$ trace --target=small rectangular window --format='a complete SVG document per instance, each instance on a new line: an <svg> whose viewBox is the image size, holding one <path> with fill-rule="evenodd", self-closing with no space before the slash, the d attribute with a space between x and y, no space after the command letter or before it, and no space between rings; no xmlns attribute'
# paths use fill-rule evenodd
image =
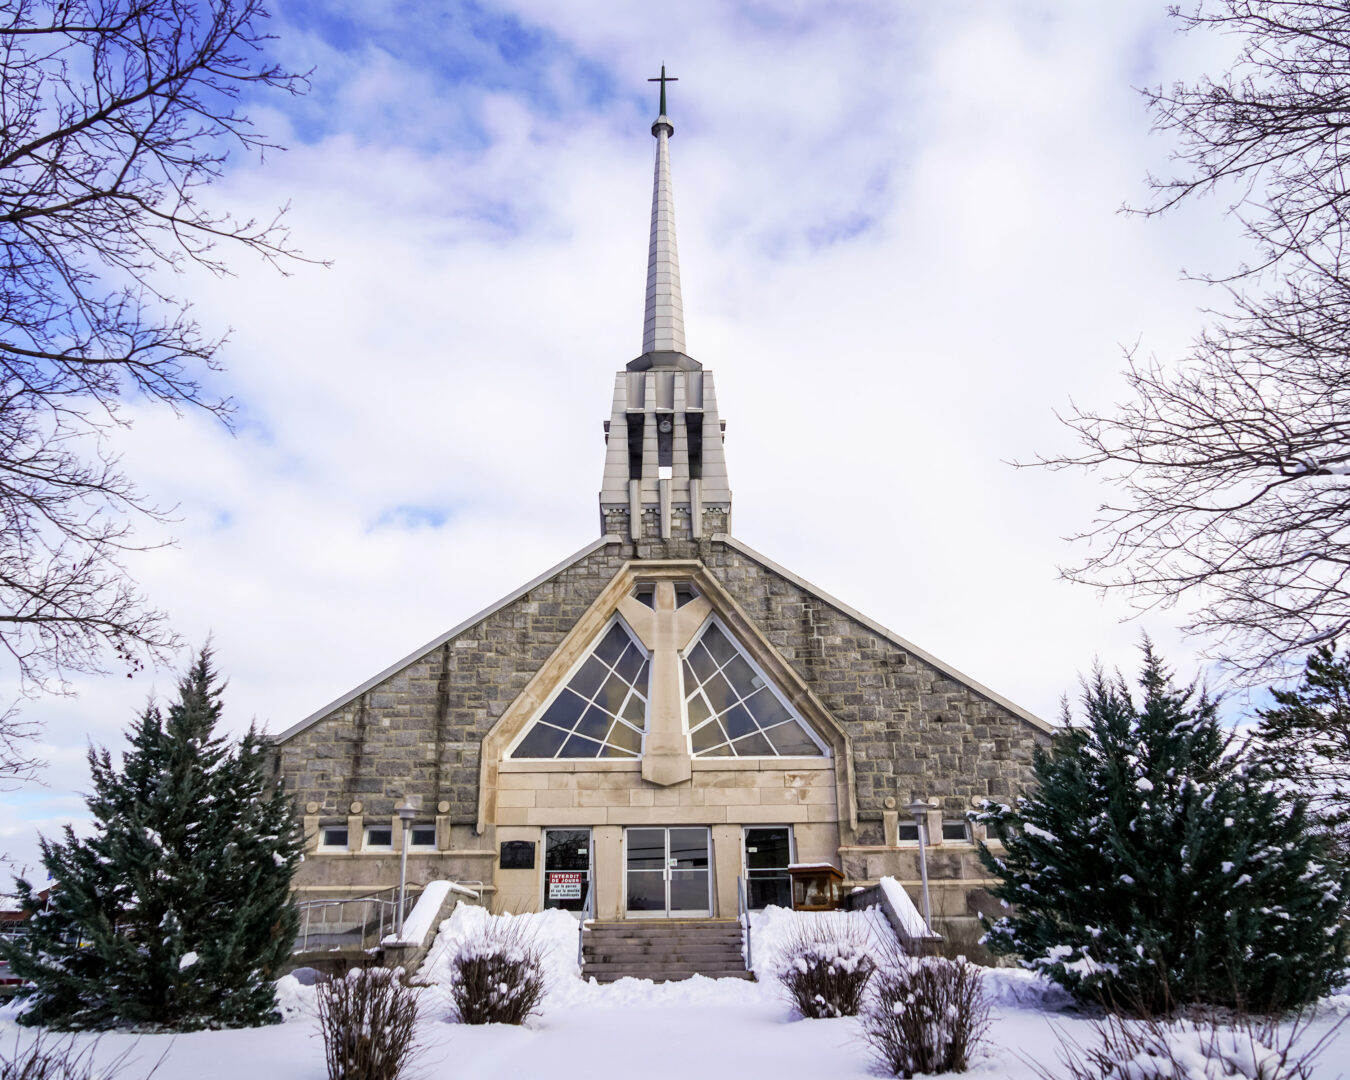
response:
<svg viewBox="0 0 1350 1080"><path fill-rule="evenodd" d="M969 841L968 823L963 820L945 820L942 825L942 836L944 841L959 842L965 842Z"/></svg>
<svg viewBox="0 0 1350 1080"><path fill-rule="evenodd" d="M917 844L919 840L918 829L917 823L911 821L909 822L899 822L897 827L898 841L902 844Z"/></svg>
<svg viewBox="0 0 1350 1080"><path fill-rule="evenodd" d="M365 831L365 849L393 849L393 832L391 824L382 826L368 826Z"/></svg>
<svg viewBox="0 0 1350 1080"><path fill-rule="evenodd" d="M410 830L410 847L434 849L436 845L436 827L432 824L413 824Z"/></svg>
<svg viewBox="0 0 1350 1080"><path fill-rule="evenodd" d="M325 849L337 849L346 850L349 845L349 835L348 826L328 826L321 829L320 846Z"/></svg>

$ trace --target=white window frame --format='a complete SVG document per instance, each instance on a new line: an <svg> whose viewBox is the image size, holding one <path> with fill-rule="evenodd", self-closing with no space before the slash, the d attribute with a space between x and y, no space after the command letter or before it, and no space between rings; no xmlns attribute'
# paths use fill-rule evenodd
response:
<svg viewBox="0 0 1350 1080"><path fill-rule="evenodd" d="M833 756L830 747L814 729L809 720L798 710L746 649L740 640L715 613L711 613L679 654L680 707L684 724L686 743L690 756L695 760L719 761L750 760L816 760L819 756L828 759ZM736 755L726 758L701 758L693 751L687 700L690 692L684 683L683 668L689 651L701 640L709 625L716 623L764 685L784 707L820 750L820 755Z"/></svg>
<svg viewBox="0 0 1350 1080"><path fill-rule="evenodd" d="M944 819L942 823L942 833L941 840L943 844L969 844L973 842L971 824L967 819ZM945 834L948 825L958 825L963 827L963 835L960 839L948 838Z"/></svg>
<svg viewBox="0 0 1350 1080"><path fill-rule="evenodd" d="M596 646L609 632L615 623L621 623L632 641L645 653L645 659L650 665L651 653L641 639L617 611L592 638L585 650L557 683L550 694L534 712L526 723L503 751L501 760L520 762L548 762L601 761L605 762L640 761L644 755L651 722L651 680L649 667L647 693L643 695L646 701L644 720L644 729L641 733L641 745L636 757L603 758L597 759L573 758L514 758L515 751L552 704L570 684L575 675L590 657Z"/></svg>
<svg viewBox="0 0 1350 1080"><path fill-rule="evenodd" d="M336 852L340 851L345 852L350 850L350 826L343 824L336 824L332 825L320 825L319 830L319 836L318 851ZM327 831L341 829L347 833L347 839L340 845L327 843Z"/></svg>
<svg viewBox="0 0 1350 1080"><path fill-rule="evenodd" d="M902 820L897 822L897 846L902 847L918 847L920 842L919 837L919 826L911 819L907 820ZM906 828L911 828L915 829L915 836L912 838L905 838L900 835L900 831Z"/></svg>
<svg viewBox="0 0 1350 1080"><path fill-rule="evenodd" d="M432 851L437 850L437 830L434 822L412 822L405 831L409 851ZM431 829L432 837L430 844L414 843L412 839L414 829Z"/></svg>
<svg viewBox="0 0 1350 1080"><path fill-rule="evenodd" d="M377 823L364 825L362 851L392 852L394 848L394 829L392 823L386 824ZM389 844L373 844L370 838L372 830L388 830L390 837Z"/></svg>

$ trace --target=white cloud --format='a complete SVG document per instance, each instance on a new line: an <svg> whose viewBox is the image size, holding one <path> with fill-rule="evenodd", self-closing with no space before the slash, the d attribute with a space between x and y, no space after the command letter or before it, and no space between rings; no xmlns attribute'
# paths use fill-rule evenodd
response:
<svg viewBox="0 0 1350 1080"><path fill-rule="evenodd" d="M233 280L188 280L204 324L235 328L222 384L243 406L236 439L205 417L141 410L123 445L128 469L158 502L179 505L178 547L133 560L137 578L194 644L213 632L232 726L284 728L593 539L611 375L639 351L655 90L642 81L664 60L681 80L671 91L675 185L690 351L717 375L740 538L1014 700L1048 717L1094 656L1133 669L1139 626L1118 624L1125 607L1055 580L1054 564L1074 558L1058 538L1086 524L1102 494L1084 477L1015 471L1003 462L1066 446L1051 410L1071 397L1104 404L1119 397L1122 342L1174 357L1199 325L1200 290L1178 282L1179 266L1235 258L1238 250L1216 209L1200 207L1157 224L1116 213L1122 201L1144 201L1143 172L1164 158L1132 83L1161 80L1219 54L1211 42L1171 35L1155 4L920 4L776 5L688 3L672 7L520 0L505 6L548 47L528 91L506 84L461 27L412 23L404 33L450 33L467 70L428 67L424 51L367 43L347 51L281 24L285 49L322 66L315 94L290 117L264 110L259 121L291 150L232 173L220 199L261 213L289 201L297 241L333 269L299 266L288 279L247 263ZM172 672L80 681L80 696L30 706L48 724L53 798L85 787L85 738L112 746L151 690L172 691ZM12 814L0 842L27 859L23 829L61 815L34 799L1 795ZM1145 624L1184 676L1193 669L1192 650L1160 615ZM587 108L587 81L599 70L615 89Z"/></svg>

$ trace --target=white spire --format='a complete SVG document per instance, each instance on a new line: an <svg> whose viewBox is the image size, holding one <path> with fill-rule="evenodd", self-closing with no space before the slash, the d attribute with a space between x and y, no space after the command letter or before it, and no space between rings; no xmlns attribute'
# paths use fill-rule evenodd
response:
<svg viewBox="0 0 1350 1080"><path fill-rule="evenodd" d="M667 352L685 354L685 340L669 157L668 141L674 129L666 115L665 83L675 79L666 77L664 65L660 79L661 87L660 114L652 127L652 133L657 138L643 341L643 354Z"/></svg>

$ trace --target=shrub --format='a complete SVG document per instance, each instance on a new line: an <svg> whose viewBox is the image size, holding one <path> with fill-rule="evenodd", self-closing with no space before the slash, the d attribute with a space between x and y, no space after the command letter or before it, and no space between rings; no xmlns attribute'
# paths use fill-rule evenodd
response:
<svg viewBox="0 0 1350 1080"><path fill-rule="evenodd" d="M1276 1018L1256 1018L1248 1014L1210 1012L1197 1015L1130 1019L1115 1011L1093 1022L1095 1043L1086 1047L1059 1030L1059 1068L1030 1063L1041 1080L1213 1080L1310 1080L1313 1062L1340 1026L1335 1024L1315 1045L1301 1046L1307 1028L1302 1018L1284 1028Z"/></svg>
<svg viewBox="0 0 1350 1080"><path fill-rule="evenodd" d="M804 1018L821 1019L857 1015L865 989L876 967L868 952L865 932L855 924L834 920L809 922L799 919L783 950L784 964L777 977L799 1012Z"/></svg>
<svg viewBox="0 0 1350 1080"><path fill-rule="evenodd" d="M519 920L492 919L479 931L462 943L452 963L451 995L459 1022L467 1024L501 1023L519 1025L537 1009L547 990L542 963L542 951L533 933Z"/></svg>
<svg viewBox="0 0 1350 1080"><path fill-rule="evenodd" d="M125 1069L133 1048L128 1048L109 1062L96 1066L94 1060L98 1045L97 1039L77 1049L74 1038L54 1039L42 1031L26 1046L21 1046L17 1034L13 1053L7 1057L0 1057L0 1080L115 1080ZM152 1076L158 1067L158 1062L146 1076Z"/></svg>
<svg viewBox="0 0 1350 1080"><path fill-rule="evenodd" d="M401 981L399 973L381 968L352 969L345 977L325 979L317 984L316 1002L329 1080L397 1080L416 1050L415 1031L417 1004L415 992Z"/></svg>
<svg viewBox="0 0 1350 1080"><path fill-rule="evenodd" d="M869 1004L863 1015L863 1032L880 1064L897 1077L964 1071L976 1046L982 1041L989 1024L989 1005L982 985L983 971L972 962L934 957L910 958L896 951L875 976Z"/></svg>

